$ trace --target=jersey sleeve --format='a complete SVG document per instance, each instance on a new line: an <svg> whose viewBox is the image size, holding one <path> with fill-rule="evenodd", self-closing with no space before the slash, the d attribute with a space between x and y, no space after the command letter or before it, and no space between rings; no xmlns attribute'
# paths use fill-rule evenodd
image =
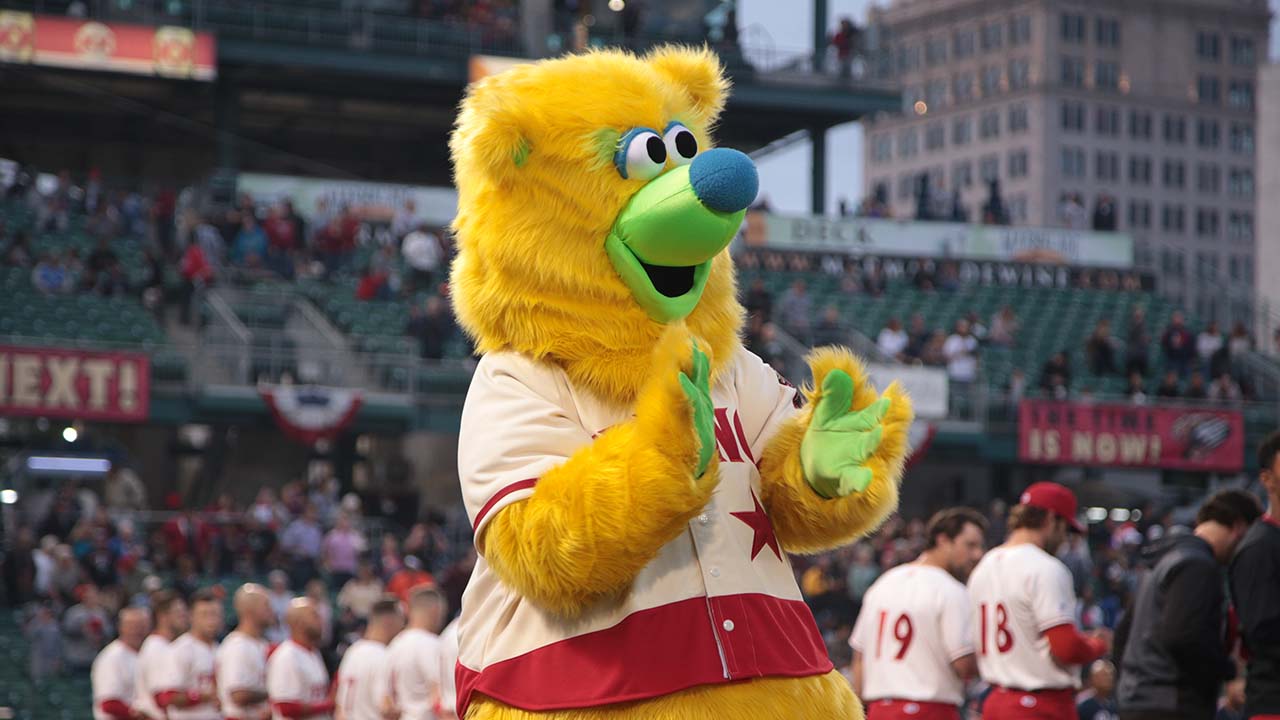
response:
<svg viewBox="0 0 1280 720"><path fill-rule="evenodd" d="M1029 579L1028 592L1030 608L1038 629L1042 632L1055 626L1074 623L1075 598L1072 580L1069 570L1059 562L1053 561L1038 565Z"/></svg>
<svg viewBox="0 0 1280 720"><path fill-rule="evenodd" d="M288 656L280 657L281 652L277 651L268 664L267 687L269 699L272 703L289 702L310 702L309 690L301 671L296 662L290 662Z"/></svg>
<svg viewBox="0 0 1280 720"><path fill-rule="evenodd" d="M256 648L248 643L240 642L234 642L223 645L217 657L216 670L217 687L228 693L238 690L260 690L258 670L261 666L261 659L253 657L250 653L256 652Z"/></svg>
<svg viewBox="0 0 1280 720"><path fill-rule="evenodd" d="M485 356L479 364L469 389L462 414L458 456L458 466L464 502L477 539L477 549L482 552L481 534L488 520L504 507L529 497L542 474L563 463L577 450L591 441L591 435L581 426L563 385L551 368L511 354L500 353Z"/></svg>
<svg viewBox="0 0 1280 720"><path fill-rule="evenodd" d="M798 389L757 356L749 351L740 348L736 351L734 377L740 412L740 419L716 417L718 424L727 421L734 423L734 431L738 432L737 422L741 424L740 430L754 460L760 458L764 448L782 424L797 411L801 398Z"/></svg>
<svg viewBox="0 0 1280 720"><path fill-rule="evenodd" d="M974 653L973 610L969 595L963 586L957 585L953 590L944 595L940 617L942 625L940 636L942 646L949 660L954 661L960 658Z"/></svg>
<svg viewBox="0 0 1280 720"><path fill-rule="evenodd" d="M874 614L873 597L874 586L864 594L862 605L849 639L851 648L865 655L872 642L872 635L875 631L872 616Z"/></svg>
<svg viewBox="0 0 1280 720"><path fill-rule="evenodd" d="M128 682L122 667L113 653L103 651L91 666L91 678L92 696L95 706L105 701L114 699L129 702L133 695L133 689Z"/></svg>

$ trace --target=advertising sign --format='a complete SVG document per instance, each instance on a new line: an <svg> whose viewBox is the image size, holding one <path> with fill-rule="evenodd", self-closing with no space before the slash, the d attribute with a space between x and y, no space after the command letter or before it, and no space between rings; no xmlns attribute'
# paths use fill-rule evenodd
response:
<svg viewBox="0 0 1280 720"><path fill-rule="evenodd" d="M95 21L14 11L0 11L0 62L19 63L98 71L106 71L184 79L211 81L216 77L215 40L211 34L174 26L155 27L115 23L106 24Z"/></svg>
<svg viewBox="0 0 1280 720"><path fill-rule="evenodd" d="M40 416L58 418L128 422L141 422L147 420L149 408L149 359L145 354L122 352L102 352L0 345L0 415Z"/></svg>

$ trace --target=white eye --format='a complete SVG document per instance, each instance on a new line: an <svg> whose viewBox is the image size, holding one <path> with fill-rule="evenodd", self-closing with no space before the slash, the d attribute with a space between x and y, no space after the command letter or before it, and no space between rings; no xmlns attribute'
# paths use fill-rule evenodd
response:
<svg viewBox="0 0 1280 720"><path fill-rule="evenodd" d="M662 139L654 131L646 129L636 129L631 131L624 137L619 150L615 157L615 164L623 178L649 180L663 172L667 158L667 149Z"/></svg>
<svg viewBox="0 0 1280 720"><path fill-rule="evenodd" d="M668 153L675 165L686 165L697 155L698 149L697 139L689 129L677 123L673 123L667 129L664 138L664 142Z"/></svg>

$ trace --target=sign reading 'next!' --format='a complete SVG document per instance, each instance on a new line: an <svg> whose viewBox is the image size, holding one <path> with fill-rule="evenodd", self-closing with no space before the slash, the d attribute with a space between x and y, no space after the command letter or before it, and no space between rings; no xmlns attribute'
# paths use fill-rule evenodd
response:
<svg viewBox="0 0 1280 720"><path fill-rule="evenodd" d="M1151 407L1122 404L1075 403L1043 400L1023 400L1019 408L1019 460L1034 463L1091 466L1149 468L1231 473L1242 470L1244 457L1244 427L1241 413L1233 410L1195 407Z"/></svg>
<svg viewBox="0 0 1280 720"><path fill-rule="evenodd" d="M147 420L149 408L149 359L145 354L118 352L99 352L0 345L0 415L42 416L56 418L141 422Z"/></svg>

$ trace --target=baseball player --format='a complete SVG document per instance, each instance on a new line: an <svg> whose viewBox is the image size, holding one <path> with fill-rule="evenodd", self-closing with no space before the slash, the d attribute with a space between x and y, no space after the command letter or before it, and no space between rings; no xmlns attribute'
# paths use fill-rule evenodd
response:
<svg viewBox="0 0 1280 720"><path fill-rule="evenodd" d="M337 672L335 704L340 720L383 720L387 717L395 717L399 714L392 697L388 673L387 645L404 626L399 599L389 595L375 602L371 610L364 635L346 650Z"/></svg>
<svg viewBox="0 0 1280 720"><path fill-rule="evenodd" d="M972 613L964 583L983 554L986 521L980 514L968 508L954 508L937 512L927 524L927 547L915 562L893 568L880 577L867 591L849 643L854 650L852 676L855 690L868 706L867 720L957 720L964 697L964 681L977 675L972 636Z"/></svg>
<svg viewBox="0 0 1280 720"><path fill-rule="evenodd" d="M136 670L138 651L150 629L150 616L145 608L129 607L121 610L118 619L118 638L104 647L92 664L91 675L94 720L134 720L137 716L134 708L136 688Z"/></svg>
<svg viewBox="0 0 1280 720"><path fill-rule="evenodd" d="M268 720L270 713L266 689L266 665L269 645L264 638L265 630L275 623L275 615L265 588L258 584L246 583L236 592L233 602L239 624L222 642L216 655L216 683L223 713L226 720Z"/></svg>
<svg viewBox="0 0 1280 720"><path fill-rule="evenodd" d="M161 689L161 672L166 665L169 647L174 640L188 630L190 622L188 609L184 600L171 592L161 590L152 596L151 603L155 620L155 630L142 644L136 661L134 707L138 714L149 720L165 720L165 713L156 702L156 695Z"/></svg>
<svg viewBox="0 0 1280 720"><path fill-rule="evenodd" d="M1067 531L1081 532L1085 530L1076 518L1077 502L1073 493L1063 485L1041 481L1028 487L1008 517L1009 536L1004 544L988 552L978 564L969 581L969 593L974 612L979 672L992 687L983 707L983 720L1076 720L1074 693L1080 686L1080 666L1096 659L1109 650L1109 636L1102 634L1082 635L1074 624L1076 599L1069 569L1053 555L1066 538Z"/></svg>
<svg viewBox="0 0 1280 720"><path fill-rule="evenodd" d="M215 672L215 656L217 649L217 639L223 628L223 610L221 601L211 590L202 590L192 595L191 630L175 639L168 649L164 665L160 670L159 691L156 696L157 705L167 710L167 720L222 720L216 689Z"/></svg>
<svg viewBox="0 0 1280 720"><path fill-rule="evenodd" d="M437 720L437 708L443 699L441 695L442 674L440 640L437 635L444 616L446 601L442 593L433 587L418 587L410 592L407 627L388 645L387 654L390 693L401 712L400 720ZM449 675L454 671L450 666Z"/></svg>
<svg viewBox="0 0 1280 720"><path fill-rule="evenodd" d="M329 676L318 648L322 635L320 615L313 602L306 598L294 598L284 616L290 635L270 656L267 662L267 689L273 720L331 720L334 704L329 689Z"/></svg>

